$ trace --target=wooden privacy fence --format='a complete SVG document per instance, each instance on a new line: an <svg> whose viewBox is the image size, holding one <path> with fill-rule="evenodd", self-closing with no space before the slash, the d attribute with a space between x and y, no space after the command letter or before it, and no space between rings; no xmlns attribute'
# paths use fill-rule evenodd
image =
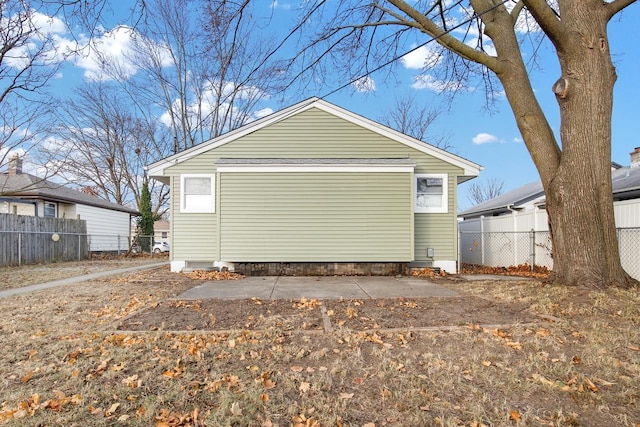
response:
<svg viewBox="0 0 640 427"><path fill-rule="evenodd" d="M0 266L55 262L87 259L89 255L88 239L85 220L35 217L9 214L0 214Z"/></svg>

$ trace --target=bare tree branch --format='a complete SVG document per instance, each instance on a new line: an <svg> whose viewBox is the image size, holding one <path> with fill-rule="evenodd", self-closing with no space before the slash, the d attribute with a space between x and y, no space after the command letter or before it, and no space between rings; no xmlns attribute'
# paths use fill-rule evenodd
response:
<svg viewBox="0 0 640 427"><path fill-rule="evenodd" d="M619 12L632 4L637 2L637 0L615 0L605 5L608 11L609 20L610 19Z"/></svg>
<svg viewBox="0 0 640 427"><path fill-rule="evenodd" d="M474 205L476 205L492 199L499 196L503 193L504 181L496 178L494 178L482 183L478 182L474 182L468 189L468 200Z"/></svg>

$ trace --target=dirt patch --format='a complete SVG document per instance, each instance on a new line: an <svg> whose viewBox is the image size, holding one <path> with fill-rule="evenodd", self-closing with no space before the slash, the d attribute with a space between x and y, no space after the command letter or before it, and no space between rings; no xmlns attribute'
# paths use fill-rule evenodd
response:
<svg viewBox="0 0 640 427"><path fill-rule="evenodd" d="M171 330L184 331L196 330L265 329L275 327L282 330L302 329L303 330L322 330L322 319L319 307L320 301L308 301L274 300L262 301L257 299L229 300L215 300L191 301L172 300L163 302L154 307L148 308L124 320L118 329L137 331Z"/></svg>
<svg viewBox="0 0 640 427"><path fill-rule="evenodd" d="M477 297L467 296L460 297L436 298L408 298L388 299L325 301L332 323L355 330L386 328L411 328L466 325L471 324L513 324L530 322L536 320L536 316L525 311L526 306L522 304L506 304Z"/></svg>
<svg viewBox="0 0 640 427"><path fill-rule="evenodd" d="M170 330L177 331L247 329L258 330L274 327L284 330L323 330L322 306L332 327L341 327L353 330L361 330L455 326L475 324L494 324L507 325L531 322L540 319L525 310L526 306L522 304L506 304L471 296L446 298L409 298L364 300L360 299L326 300L261 300L256 298L230 301L224 300L185 301L179 300L166 301L130 316L119 325L120 330L142 331Z"/></svg>

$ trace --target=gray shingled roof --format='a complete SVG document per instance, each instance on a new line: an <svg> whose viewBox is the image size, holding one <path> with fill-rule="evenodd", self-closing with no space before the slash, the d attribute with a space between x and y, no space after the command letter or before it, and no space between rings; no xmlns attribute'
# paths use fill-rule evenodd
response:
<svg viewBox="0 0 640 427"><path fill-rule="evenodd" d="M521 205L527 202L544 196L544 193L541 182L530 183L472 207L459 213L458 216L463 217L472 217L480 215L491 215L508 211L507 206L517 208ZM622 167L612 171L612 179L614 200L623 200L640 198L640 167Z"/></svg>
<svg viewBox="0 0 640 427"><path fill-rule="evenodd" d="M613 193L616 200L623 200L633 198L640 198L640 167L623 167L612 172Z"/></svg>
<svg viewBox="0 0 640 427"><path fill-rule="evenodd" d="M137 210L114 203L52 182L26 173L22 173L13 175L3 172L0 176L0 195L5 197L29 199L41 199L49 201L73 203L80 204L139 215Z"/></svg>
<svg viewBox="0 0 640 427"><path fill-rule="evenodd" d="M484 214L491 214L508 211L507 206L516 208L527 202L544 195L544 193L541 182L537 181L523 186L510 191L499 196L479 204L458 214L458 216L474 216Z"/></svg>

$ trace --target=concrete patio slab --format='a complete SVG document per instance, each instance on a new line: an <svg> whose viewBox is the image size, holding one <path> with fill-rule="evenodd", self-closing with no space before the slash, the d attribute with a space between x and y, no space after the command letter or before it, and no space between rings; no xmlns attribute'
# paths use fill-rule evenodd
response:
<svg viewBox="0 0 640 427"><path fill-rule="evenodd" d="M271 297L273 299L293 299L308 298L310 299L369 298L368 294L354 282L352 277L346 276L282 276L279 277Z"/></svg>
<svg viewBox="0 0 640 427"><path fill-rule="evenodd" d="M273 276L267 276L265 277L249 277L239 280L232 280L210 281L205 282L201 285L195 287L188 290L176 297L176 299L185 300L218 299L244 299L249 298L270 299L276 282L279 277Z"/></svg>
<svg viewBox="0 0 640 427"><path fill-rule="evenodd" d="M206 282L177 296L176 299L187 300L218 299L242 299L246 298L275 299L341 299L395 298L406 297L416 298L423 297L449 297L458 296L456 292L426 280L406 277L369 276L268 276L266 277L249 277L234 281L216 281Z"/></svg>
<svg viewBox="0 0 640 427"><path fill-rule="evenodd" d="M417 297L450 297L459 295L454 291L433 283L426 280L408 277L398 277L400 278L377 276L371 277L353 277L353 280L372 298Z"/></svg>

